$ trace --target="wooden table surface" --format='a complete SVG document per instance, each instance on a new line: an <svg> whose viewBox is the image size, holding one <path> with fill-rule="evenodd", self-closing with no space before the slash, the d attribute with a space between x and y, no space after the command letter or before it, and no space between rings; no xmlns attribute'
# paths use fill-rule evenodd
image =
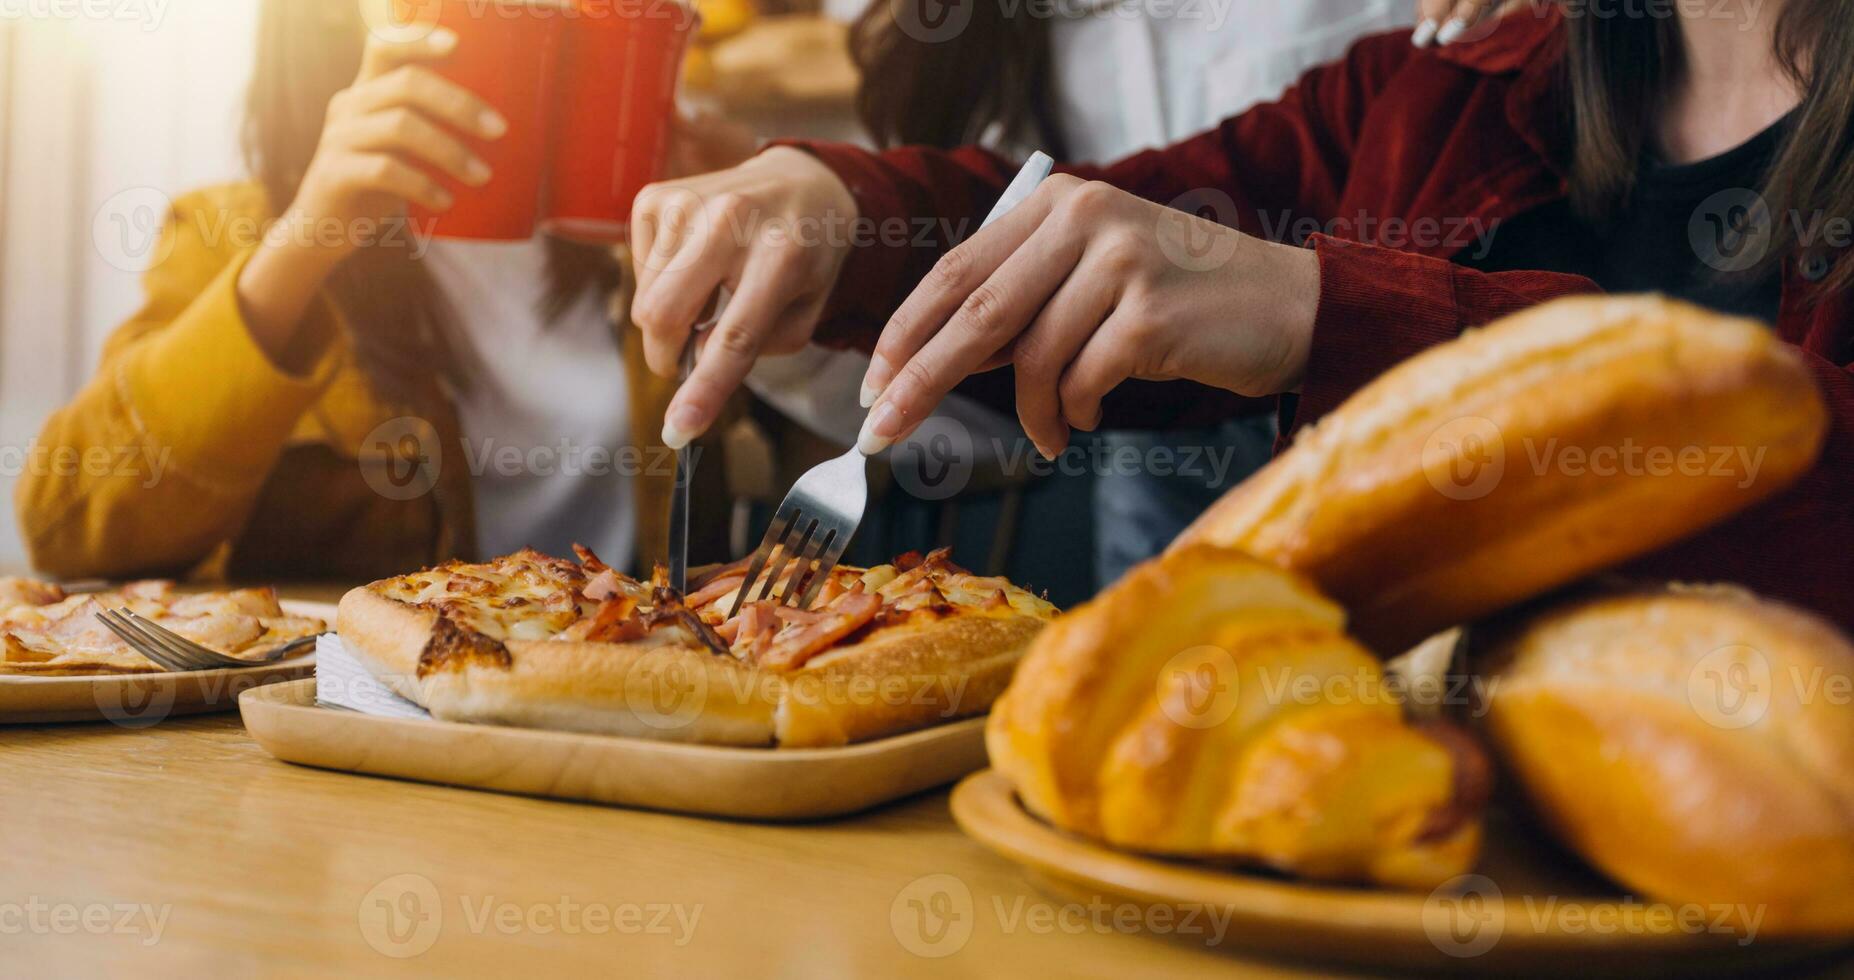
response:
<svg viewBox="0 0 1854 980"><path fill-rule="evenodd" d="M632 975L799 977L947 975L1086 977L1214 974L1275 976L1332 975L1316 968L1242 959L1173 937L1120 933L1071 915L1066 933L1053 912L1063 905L1035 889L1014 866L963 837L949 817L943 790L839 823L799 826L759 826L496 795L300 768L268 757L231 715L174 720L141 732L100 724L0 728L0 976L234 974L299 975L553 975L620 971ZM329 599L337 589L291 589L298 598Z"/></svg>

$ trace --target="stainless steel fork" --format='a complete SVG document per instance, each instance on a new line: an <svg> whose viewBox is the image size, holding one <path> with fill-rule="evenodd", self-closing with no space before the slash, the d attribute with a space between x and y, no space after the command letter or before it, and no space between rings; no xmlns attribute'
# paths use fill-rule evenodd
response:
<svg viewBox="0 0 1854 980"><path fill-rule="evenodd" d="M860 524L867 505L867 457L856 447L841 457L813 468L799 480L776 512L772 524L756 552L727 617L736 617L764 571L764 580L754 601L766 601L782 578L789 578L779 596L780 603L805 610L812 604L837 565ZM1055 163L1047 154L1039 152L1031 156L980 227L989 227L1027 200L1050 175Z"/></svg>
<svg viewBox="0 0 1854 980"><path fill-rule="evenodd" d="M775 513L772 524L756 553L727 617L735 617L765 572L756 601L766 601L782 578L787 580L778 601L804 610L810 606L842 557L861 522L868 501L867 458L854 447L843 456L813 468L798 481Z"/></svg>
<svg viewBox="0 0 1854 980"><path fill-rule="evenodd" d="M305 637L279 646L260 660L248 660L229 657L207 648L138 615L128 608L100 611L95 615L102 623L138 653L167 670L174 672L186 672L259 666L281 659L293 652L314 644L315 637Z"/></svg>

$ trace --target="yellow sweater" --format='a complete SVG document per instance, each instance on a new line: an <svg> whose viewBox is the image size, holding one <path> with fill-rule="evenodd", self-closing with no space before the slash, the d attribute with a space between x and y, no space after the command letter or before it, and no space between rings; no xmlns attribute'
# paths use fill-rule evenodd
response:
<svg viewBox="0 0 1854 980"><path fill-rule="evenodd" d="M203 190L177 200L146 278L146 303L106 342L99 370L77 397L47 420L34 461L17 486L16 504L24 538L37 568L66 578L174 574L199 578L364 580L400 573L451 557L474 556L473 504L454 414L447 405L438 418L410 421L375 397L352 356L340 315L326 299L317 300L304 327L321 345L312 370L299 377L282 372L252 341L235 287L250 252L223 233L242 220L269 220L263 192L253 184L239 184ZM674 385L646 372L637 332L617 326L629 376L636 445L649 454L661 451L657 433ZM641 554L648 563L664 552L669 477L654 472L637 478ZM698 466L694 531L724 528L725 492L715 485L722 466ZM696 542L696 552L721 557L713 538ZM415 459L440 460L422 481Z"/></svg>

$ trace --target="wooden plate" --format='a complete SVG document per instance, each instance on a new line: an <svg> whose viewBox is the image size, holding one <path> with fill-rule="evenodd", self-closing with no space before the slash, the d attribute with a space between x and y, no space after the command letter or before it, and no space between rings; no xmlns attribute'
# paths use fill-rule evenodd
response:
<svg viewBox="0 0 1854 980"><path fill-rule="evenodd" d="M1024 867L1040 886L1070 901L1130 904L1172 916L1228 916L1220 944L1233 952L1260 953L1377 969L1571 975L1736 973L1826 958L1850 942L1787 942L1708 929L1712 922L1684 929L1673 919L1684 910L1629 901L1577 865L1576 860L1497 818L1490 822L1487 849L1478 871L1429 894L1317 885L1129 854L1058 831L1023 809L1007 779L989 769L965 779L952 793L952 814L961 828L981 844Z"/></svg>
<svg viewBox="0 0 1854 980"><path fill-rule="evenodd" d="M183 673L41 677L0 676L0 724L27 724L108 721L132 730L149 727L168 717L234 710L240 694L255 687L313 676L315 660L313 650L275 663L251 667ZM323 619L333 627L336 612L334 604L285 600L281 603L288 613Z"/></svg>
<svg viewBox="0 0 1854 980"><path fill-rule="evenodd" d="M814 820L850 814L951 782L986 765L983 718L971 719L888 739L837 749L811 750L745 749L687 745L628 738L426 720L382 718L316 706L314 679L248 691L239 700L246 728L269 753L285 761L329 769L509 793L732 818L771 821Z"/></svg>

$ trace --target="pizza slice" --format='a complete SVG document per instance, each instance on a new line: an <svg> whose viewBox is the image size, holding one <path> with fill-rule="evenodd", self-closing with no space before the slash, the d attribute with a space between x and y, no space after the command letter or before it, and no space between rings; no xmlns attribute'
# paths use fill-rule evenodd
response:
<svg viewBox="0 0 1854 980"><path fill-rule="evenodd" d="M109 591L68 595L58 585L19 578L0 579L0 676L65 676L160 673L164 669L145 658L103 625L96 613L125 608L180 635L227 656L261 662L280 645L327 631L327 624L318 619L291 615L283 611L274 588L180 594L169 581L132 582Z"/></svg>
<svg viewBox="0 0 1854 980"><path fill-rule="evenodd" d="M687 596L666 588L661 572L648 584L618 573L583 548L576 563L527 551L485 563L454 563L355 589L340 604L338 628L346 647L389 687L442 719L735 746L825 747L875 739L984 713L1003 690L1029 641L1056 613L1048 602L1002 579L974 575L952 563L948 553L910 554L877 569L834 569L810 610L788 608L777 601L793 583L759 581L737 615L727 615L746 581L747 561L711 570L692 579Z"/></svg>

